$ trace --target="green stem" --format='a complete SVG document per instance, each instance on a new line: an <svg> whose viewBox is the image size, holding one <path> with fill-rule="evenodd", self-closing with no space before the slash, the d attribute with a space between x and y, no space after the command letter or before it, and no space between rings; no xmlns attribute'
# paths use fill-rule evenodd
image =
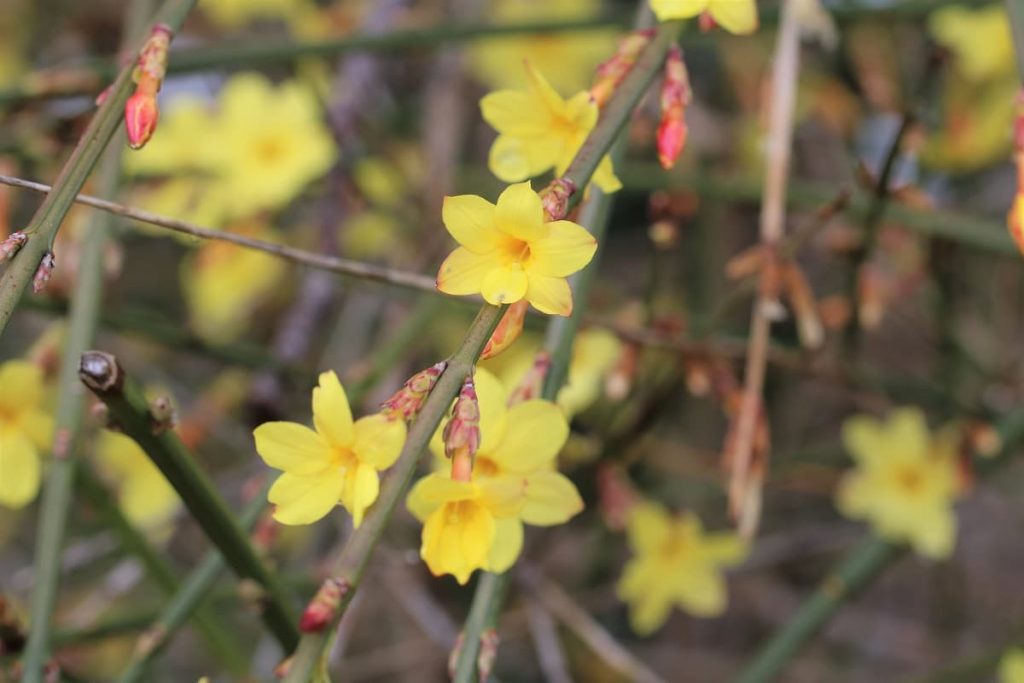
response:
<svg viewBox="0 0 1024 683"><path fill-rule="evenodd" d="M138 558L148 574L167 595L174 595L182 588L173 570L148 541L125 517L111 493L96 477L88 467L80 467L78 474L79 489L83 492L105 521L105 526L114 531L126 551ZM211 609L203 609L195 613L195 626L200 633L203 641L213 654L224 660L229 671L236 676L244 675L248 668L247 660L232 637L223 627L216 614Z"/></svg>
<svg viewBox="0 0 1024 683"><path fill-rule="evenodd" d="M500 575L485 571L478 581L471 606L463 631L463 638L459 647L455 670L451 683L476 683L479 678L479 664L483 633L495 629L511 577L507 572Z"/></svg>
<svg viewBox="0 0 1024 683"><path fill-rule="evenodd" d="M285 650L290 651L299 641L290 596L276 574L269 570L248 541L243 530L207 476L200 468L195 457L174 432L153 423L148 404L140 388L124 372L112 355L89 350L82 357L79 374L84 384L106 404L113 422L138 443L175 489L193 518L239 577L251 579L263 588L264 594L263 620Z"/></svg>
<svg viewBox="0 0 1024 683"><path fill-rule="evenodd" d="M156 620L139 639L128 665L118 680L122 683L134 683L142 680L152 662L166 647L176 632L194 612L197 624L202 616L210 611L201 605L217 580L226 568L225 560L215 548L209 551L176 592ZM251 530L266 507L265 489L247 505L240 518L240 524L247 531ZM232 672L237 676L246 670L243 659L241 668Z"/></svg>
<svg viewBox="0 0 1024 683"><path fill-rule="evenodd" d="M0 278L0 335L5 328L17 304L45 254L52 249L59 228L81 189L122 120L124 107L133 87L132 74L135 64L131 63L122 69L54 183L54 189L45 198L25 229L29 239L7 266ZM198 0L165 0L152 24L163 23L176 32Z"/></svg>

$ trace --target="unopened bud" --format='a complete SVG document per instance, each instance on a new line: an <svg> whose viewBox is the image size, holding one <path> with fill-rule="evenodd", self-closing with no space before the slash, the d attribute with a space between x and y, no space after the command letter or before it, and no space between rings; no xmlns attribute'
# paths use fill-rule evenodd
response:
<svg viewBox="0 0 1024 683"><path fill-rule="evenodd" d="M685 111L691 99L691 93L688 76L681 49L674 45L669 51L666 58L663 81L660 95L661 117L657 133L657 148L659 160L663 168L668 169L673 167L684 148L688 131L685 120Z"/></svg>
<svg viewBox="0 0 1024 683"><path fill-rule="evenodd" d="M102 90L97 96L94 101L95 105L99 108L108 98L113 88L112 83Z"/></svg>
<svg viewBox="0 0 1024 683"><path fill-rule="evenodd" d="M511 406L522 402L539 398L543 391L544 383L551 365L551 359L550 354L542 350L535 355L533 362L509 396L506 404Z"/></svg>
<svg viewBox="0 0 1024 683"><path fill-rule="evenodd" d="M127 100L125 107L125 123L129 147L136 149L142 148L151 137L156 127L159 115L155 94L141 92L141 88Z"/></svg>
<svg viewBox="0 0 1024 683"><path fill-rule="evenodd" d="M161 396L150 402L149 409L151 421L151 426L154 432L158 434L174 426L176 416L173 404L169 397Z"/></svg>
<svg viewBox="0 0 1024 683"><path fill-rule="evenodd" d="M620 43L615 54L608 60L597 67L597 77L590 91L591 96L599 107L603 107L626 75L632 68L645 48L650 42L654 35L654 30L649 29L634 32L625 37Z"/></svg>
<svg viewBox="0 0 1024 683"><path fill-rule="evenodd" d="M21 248L28 240L28 235L20 230L12 233L2 242L0 242L0 262L13 258Z"/></svg>
<svg viewBox="0 0 1024 683"><path fill-rule="evenodd" d="M482 360L495 357L510 347L521 334L523 329L525 317L529 302L524 299L510 305L491 335L480 356Z"/></svg>
<svg viewBox="0 0 1024 683"><path fill-rule="evenodd" d="M159 115L156 96L162 85L166 73L167 55L172 33L171 29L163 24L157 24L153 28L148 39L139 54L136 67L132 75L137 86L133 95L125 103L125 121L129 146L133 149L139 149L145 145L155 130Z"/></svg>
<svg viewBox="0 0 1024 683"><path fill-rule="evenodd" d="M454 405L451 416L442 433L446 456L451 458L458 454L465 454L471 459L477 452L480 442L480 409L472 377L467 377L464 382Z"/></svg>
<svg viewBox="0 0 1024 683"><path fill-rule="evenodd" d="M42 258L32 281L33 292L37 294L43 291L52 276L55 265L55 260L53 252L47 251Z"/></svg>
<svg viewBox="0 0 1024 683"><path fill-rule="evenodd" d="M706 10L700 14L698 20L698 27L703 32L708 32L714 30L718 25L716 21L709 11Z"/></svg>
<svg viewBox="0 0 1024 683"><path fill-rule="evenodd" d="M564 219L568 213L568 202L577 189L575 184L572 180L563 178L555 178L539 193L543 204L546 220L555 221Z"/></svg>
<svg viewBox="0 0 1024 683"><path fill-rule="evenodd" d="M478 675L478 680L482 683L486 683L493 669L493 666L496 659L500 638L495 628L490 628L483 631L480 636L480 648L477 659Z"/></svg>
<svg viewBox="0 0 1024 683"><path fill-rule="evenodd" d="M381 412L394 419L411 420L420 410L424 402L439 378L447 366L447 361L442 361L410 377L397 392L381 404Z"/></svg>
<svg viewBox="0 0 1024 683"><path fill-rule="evenodd" d="M332 623L338 612L342 601L350 590L350 584L346 581L335 578L328 578L321 586L314 597L306 607L300 619L299 630L304 633L314 633L322 631Z"/></svg>

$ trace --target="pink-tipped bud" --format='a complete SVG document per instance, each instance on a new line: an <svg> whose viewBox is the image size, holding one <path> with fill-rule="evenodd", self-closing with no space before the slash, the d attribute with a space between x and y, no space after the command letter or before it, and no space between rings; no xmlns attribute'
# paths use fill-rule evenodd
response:
<svg viewBox="0 0 1024 683"><path fill-rule="evenodd" d="M590 91L592 98L599 107L603 107L626 75L630 71L645 48L650 42L656 32L652 29L632 32L621 41L615 54L609 59L597 67L597 77Z"/></svg>
<svg viewBox="0 0 1024 683"><path fill-rule="evenodd" d="M13 258L21 248L28 240L28 235L20 231L13 232L2 242L0 242L0 262Z"/></svg>
<svg viewBox="0 0 1024 683"><path fill-rule="evenodd" d="M341 603L350 590L351 586L347 581L335 578L327 578L305 609L300 619L299 630L304 633L314 633L322 631L332 623L337 615Z"/></svg>
<svg viewBox="0 0 1024 683"><path fill-rule="evenodd" d="M381 412L393 419L411 420L420 411L424 402L447 366L446 361L442 361L414 375L406 381L402 388L381 404Z"/></svg>
<svg viewBox="0 0 1024 683"><path fill-rule="evenodd" d="M485 346L481 355L481 359L487 359L495 357L511 346L521 334L524 326L525 316L530 302L524 299L520 301L510 305Z"/></svg>
<svg viewBox="0 0 1024 683"><path fill-rule="evenodd" d="M458 454L466 456L470 459L476 454L480 443L480 410L474 383L471 377L466 377L452 411L452 415L442 433L447 457L452 458Z"/></svg>
<svg viewBox="0 0 1024 683"><path fill-rule="evenodd" d="M100 107L109 97L113 87L112 83L102 90L96 97L94 102L97 107Z"/></svg>
<svg viewBox="0 0 1024 683"><path fill-rule="evenodd" d="M703 32L708 32L713 30L719 25L709 11L706 10L700 14L698 18L698 27Z"/></svg>
<svg viewBox="0 0 1024 683"><path fill-rule="evenodd" d="M151 137L156 128L159 115L156 96L142 91L140 87L127 101L125 105L125 123L129 146L133 149L141 149Z"/></svg>
<svg viewBox="0 0 1024 683"><path fill-rule="evenodd" d="M47 251L42 258L33 279L32 285L34 293L38 294L44 290L52 275L56 264L53 252Z"/></svg>
<svg viewBox="0 0 1024 683"><path fill-rule="evenodd" d="M665 64L664 77L660 95L661 117L657 133L657 150L660 163L666 169L672 168L685 147L688 131L685 119L685 110L691 99L691 94L687 72L681 51L676 45L669 50Z"/></svg>
<svg viewBox="0 0 1024 683"><path fill-rule="evenodd" d="M550 354L542 350L537 353L531 366L526 372L511 393L507 401L507 405L511 406L526 401L540 398L543 391L544 383L551 365L551 359Z"/></svg>
<svg viewBox="0 0 1024 683"><path fill-rule="evenodd" d="M545 220L552 221L563 220L568 214L568 204L571 197L575 194L577 188L573 180L562 178L555 178L539 194L541 198L545 214Z"/></svg>
<svg viewBox="0 0 1024 683"><path fill-rule="evenodd" d="M486 683L489 679L497 654L500 638L498 632L493 627L482 631L480 638L480 648L477 659L478 675L478 680L482 683Z"/></svg>

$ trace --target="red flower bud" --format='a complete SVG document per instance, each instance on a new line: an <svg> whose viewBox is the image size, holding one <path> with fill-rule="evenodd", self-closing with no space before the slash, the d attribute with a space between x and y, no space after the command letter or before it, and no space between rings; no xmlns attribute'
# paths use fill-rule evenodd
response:
<svg viewBox="0 0 1024 683"><path fill-rule="evenodd" d="M466 455L471 459L477 452L480 442L480 411L474 384L471 377L466 377L452 411L452 415L442 433L447 457L451 458L458 454Z"/></svg>
<svg viewBox="0 0 1024 683"><path fill-rule="evenodd" d="M322 631L330 625L336 616L342 601L350 590L350 584L346 581L335 578L327 578L305 609L300 619L299 630L304 633L312 633Z"/></svg>
<svg viewBox="0 0 1024 683"><path fill-rule="evenodd" d="M597 67L597 78L591 89L591 96L600 108L606 103L620 83L636 62L640 55L653 38L654 30L648 29L631 33L621 41L615 54Z"/></svg>
<svg viewBox="0 0 1024 683"><path fill-rule="evenodd" d="M125 122L129 146L133 149L139 149L145 145L155 130L159 114L155 95L143 92L141 87L127 101L125 107Z"/></svg>
<svg viewBox="0 0 1024 683"><path fill-rule="evenodd" d="M683 150L687 137L687 128L685 120L685 110L691 98L688 76L681 50L677 46L673 46L668 53L665 64L664 78L660 95L661 119L657 133L657 149L660 163L666 169L672 168Z"/></svg>
<svg viewBox="0 0 1024 683"><path fill-rule="evenodd" d="M392 418L400 418L407 421L412 419L420 410L426 398L447 366L446 362L442 361L414 375L406 381L402 388L381 404L381 412Z"/></svg>

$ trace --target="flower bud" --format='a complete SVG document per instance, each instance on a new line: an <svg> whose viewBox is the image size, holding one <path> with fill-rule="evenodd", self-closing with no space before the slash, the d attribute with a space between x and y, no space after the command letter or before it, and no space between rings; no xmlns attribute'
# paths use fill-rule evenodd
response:
<svg viewBox="0 0 1024 683"><path fill-rule="evenodd" d="M464 382L454 405L451 416L442 433L446 456L452 458L457 454L464 454L471 459L477 452L480 442L480 411L474 384L471 375Z"/></svg>
<svg viewBox="0 0 1024 683"><path fill-rule="evenodd" d="M125 123L129 147L136 150L142 148L151 137L156 127L159 114L155 95L142 92L140 87L127 101L125 105Z"/></svg>
<svg viewBox="0 0 1024 683"><path fill-rule="evenodd" d="M411 420L420 410L426 398L447 366L447 362L442 361L418 373L407 380L401 389L381 404L381 412L393 419Z"/></svg>
<svg viewBox="0 0 1024 683"><path fill-rule="evenodd" d="M32 285L34 293L38 294L44 290L52 275L55 265L55 259L52 251L47 251L42 258L33 279Z"/></svg>
<svg viewBox="0 0 1024 683"><path fill-rule="evenodd" d="M681 50L676 46L672 46L666 58L664 76L660 95L661 117L657 133L657 149L660 163L666 170L673 167L684 148L688 132L685 120L685 110L691 99L691 94L687 72Z"/></svg>
<svg viewBox="0 0 1024 683"><path fill-rule="evenodd" d="M632 68L645 48L650 42L654 35L654 29L634 31L620 42L616 52L611 58L597 67L597 77L590 91L591 96L599 107L603 107L626 75Z"/></svg>
<svg viewBox="0 0 1024 683"><path fill-rule="evenodd" d="M545 211L545 220L550 221L563 220L568 214L568 202L576 191L576 185L572 180L564 178L556 178L539 193Z"/></svg>
<svg viewBox="0 0 1024 683"><path fill-rule="evenodd" d="M551 365L551 359L550 354L542 350L537 353L531 366L526 372L511 393L507 401L507 405L511 406L526 401L540 398L543 391L543 386Z"/></svg>
<svg viewBox="0 0 1024 683"><path fill-rule="evenodd" d="M337 613L341 603L350 590L351 586L347 581L335 578L328 578L323 583L314 597L306 607L300 619L299 630L304 633L313 633L322 631L332 623Z"/></svg>
<svg viewBox="0 0 1024 683"><path fill-rule="evenodd" d="M0 242L0 262L11 259L15 256L20 249L28 240L28 235L20 230L12 233L2 242Z"/></svg>
<svg viewBox="0 0 1024 683"><path fill-rule="evenodd" d="M163 24L158 24L153 27L150 35L139 54L136 67L132 75L137 86L133 95L129 97L125 105L125 121L129 146L133 149L141 149L152 136L158 120L158 109L156 96L161 87L166 73L167 55L172 32L170 28Z"/></svg>
<svg viewBox="0 0 1024 683"><path fill-rule="evenodd" d="M524 299L510 305L486 344L481 355L481 359L487 359L495 357L511 346L522 333L525 317L529 304L528 300Z"/></svg>

